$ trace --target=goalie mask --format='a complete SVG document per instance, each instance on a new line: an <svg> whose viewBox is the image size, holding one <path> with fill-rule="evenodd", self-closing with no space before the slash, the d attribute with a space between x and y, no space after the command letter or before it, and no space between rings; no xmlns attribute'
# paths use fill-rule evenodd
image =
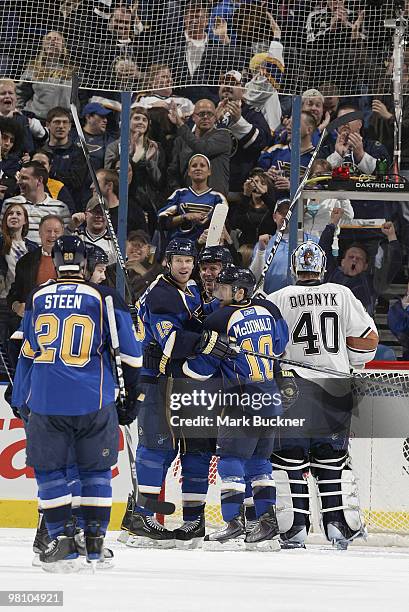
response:
<svg viewBox="0 0 409 612"><path fill-rule="evenodd" d="M299 274L304 272L309 273L314 273L319 275L319 279L322 280L326 270L326 256L324 251L319 245L312 241L303 242L292 254L291 261L291 271L294 277L297 278Z"/></svg>

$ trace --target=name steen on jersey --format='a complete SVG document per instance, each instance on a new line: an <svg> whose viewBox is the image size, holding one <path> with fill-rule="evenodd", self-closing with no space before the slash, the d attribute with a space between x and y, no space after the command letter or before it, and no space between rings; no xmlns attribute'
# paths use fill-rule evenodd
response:
<svg viewBox="0 0 409 612"><path fill-rule="evenodd" d="M309 293L303 294L293 295L289 297L290 303L291 308L295 308L309 306L340 306L337 302L337 293Z"/></svg>
<svg viewBox="0 0 409 612"><path fill-rule="evenodd" d="M54 295L46 295L44 302L44 309L81 309L82 295L73 294L67 295Z"/></svg>

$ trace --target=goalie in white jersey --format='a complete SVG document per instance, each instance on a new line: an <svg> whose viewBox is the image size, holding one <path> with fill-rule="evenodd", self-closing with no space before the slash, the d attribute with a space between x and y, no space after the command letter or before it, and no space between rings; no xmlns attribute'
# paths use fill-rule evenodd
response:
<svg viewBox="0 0 409 612"><path fill-rule="evenodd" d="M284 432L272 457L277 491L277 508L282 508L277 514L283 547L292 548L303 547L310 526L308 486L304 474L310 469L317 482L321 509L322 524L326 537L336 547L345 549L352 540L366 533L359 509L357 487L350 463L348 451L349 431L352 403L349 381L299 367L293 367L299 388L299 397L294 411L307 418L310 428L293 436L291 432ZM292 272L296 279L296 285L286 287L266 297L279 308L289 328L290 339L284 357L296 361L349 374L351 368L361 368L374 357L378 342L377 330L374 322L348 287L333 283L322 283L326 261L325 252L316 244L310 241L300 245L292 255Z"/></svg>

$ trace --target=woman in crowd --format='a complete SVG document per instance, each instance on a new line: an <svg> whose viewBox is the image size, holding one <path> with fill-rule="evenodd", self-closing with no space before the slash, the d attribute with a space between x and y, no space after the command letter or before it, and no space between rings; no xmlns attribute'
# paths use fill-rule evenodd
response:
<svg viewBox="0 0 409 612"><path fill-rule="evenodd" d="M70 108L71 79L74 67L71 63L63 35L56 31L50 31L44 36L40 52L27 66L21 77L20 82L17 86L18 107L30 112L40 119L45 120L48 112L52 108L57 106Z"/></svg>
<svg viewBox="0 0 409 612"><path fill-rule="evenodd" d="M130 195L136 204L140 206L148 216L148 227L150 235L154 233L157 223L157 211L162 198L161 191L163 183L165 159L161 146L155 141L149 138L150 119L147 111L140 107L132 108L130 119L129 159L132 169L132 179L129 190ZM118 139L108 145L105 157L105 168L114 169L120 157L120 141Z"/></svg>
<svg viewBox="0 0 409 612"><path fill-rule="evenodd" d="M21 319L10 310L6 302L6 297L15 278L15 270L17 262L23 255L38 248L37 244L31 241L26 238L29 226L26 208L20 204L15 204L8 207L5 212L2 220L0 240L0 343L4 344L20 323Z"/></svg>

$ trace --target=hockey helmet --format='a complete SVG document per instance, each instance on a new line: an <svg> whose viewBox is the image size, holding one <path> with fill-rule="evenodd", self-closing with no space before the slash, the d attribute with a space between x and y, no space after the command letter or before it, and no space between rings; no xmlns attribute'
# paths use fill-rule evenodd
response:
<svg viewBox="0 0 409 612"><path fill-rule="evenodd" d="M51 255L56 269L58 273L69 272L81 272L85 266L87 253L85 244L78 236L72 235L64 235L57 239L54 244Z"/></svg>
<svg viewBox="0 0 409 612"><path fill-rule="evenodd" d="M291 271L295 278L299 273L306 272L319 274L321 280L326 270L326 256L324 251L319 245L312 241L308 240L297 247L293 252L291 258Z"/></svg>
<svg viewBox="0 0 409 612"><path fill-rule="evenodd" d="M96 245L85 243L86 251L86 260L87 258L86 266L86 270L90 277L91 277L95 270L96 264L108 265L109 261L107 253L100 247Z"/></svg>
<svg viewBox="0 0 409 612"><path fill-rule="evenodd" d="M233 259L229 249L221 245L217 245L213 246L205 247L200 253L198 259L199 264L220 262L224 268L228 264L233 264Z"/></svg>
<svg viewBox="0 0 409 612"><path fill-rule="evenodd" d="M239 268L233 265L227 265L219 274L216 280L216 284L223 284L232 286L233 295L238 289L243 288L245 291L245 298L251 297L256 284L256 279L253 274L249 269Z"/></svg>
<svg viewBox="0 0 409 612"><path fill-rule="evenodd" d="M184 238L173 238L166 247L165 254L168 261L172 255L177 255L192 256L196 260L197 255L197 251L195 242L191 240Z"/></svg>

